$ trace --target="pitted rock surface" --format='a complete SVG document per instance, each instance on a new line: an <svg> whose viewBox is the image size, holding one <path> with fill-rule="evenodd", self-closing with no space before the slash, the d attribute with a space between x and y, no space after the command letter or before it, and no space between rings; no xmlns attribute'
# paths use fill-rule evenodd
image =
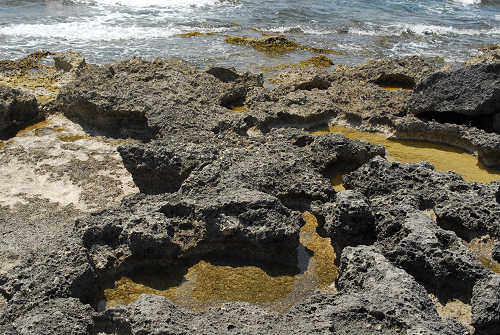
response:
<svg viewBox="0 0 500 335"><path fill-rule="evenodd" d="M347 188L357 190L369 198L376 196L388 195L404 189L405 196L410 195L415 198L417 202L412 206L419 209L433 209L436 213L438 226L455 231L459 236L468 240L479 235L490 234L495 237L500 236L500 204L496 198L499 181L488 184L479 184L463 181L461 177L454 173L434 171L431 164L422 162L418 164L390 162L376 157L352 173L344 177L344 183Z"/></svg>
<svg viewBox="0 0 500 335"><path fill-rule="evenodd" d="M41 113L39 112L37 103L35 97L30 95L24 94L20 90L13 89L0 85L0 139L5 139L14 136L17 131L41 119Z"/></svg>
<svg viewBox="0 0 500 335"><path fill-rule="evenodd" d="M419 57L374 61L364 65L339 67L331 73L313 70L285 73L271 90L263 87L262 76L237 73L234 69L212 68L202 73L183 61L131 59L102 66L86 65L77 55L55 56L56 67L75 76L58 95L57 108L84 127L85 133L69 140L79 142L82 138L129 137L145 141L113 140L140 193L124 197L123 183L109 183L113 192L85 192L87 199L63 205L32 196L28 202L0 208L0 217L8 223L0 227L0 299L0 332L11 334L75 333L158 334L284 333L291 334L470 334L467 328L454 319L442 319L437 313L429 292L445 300L458 297L472 304L476 316L473 322L478 331L497 324L490 307L498 305L490 273L469 252L461 241L486 234L500 239L500 181L482 185L463 181L457 174L434 171L429 163L405 164L385 161L385 148L335 134L312 136L300 128L323 126L333 120L363 129L377 130L410 137L420 133L442 138L459 146L472 146L482 159L494 165L500 142L496 136L470 126L443 124L406 115L406 104L413 93L404 89L386 90L378 85L411 88L444 64ZM207 255L217 255L296 266L300 229L304 224L303 211L315 213L319 223L318 232L332 240L340 267L336 294L317 292L282 315L242 302L225 303L199 313L184 309L160 296L144 295L130 305L118 305L105 310L98 308L104 284L123 274L153 266L174 272L176 263ZM88 171L71 172L71 181L91 183L90 177L111 169L104 164L115 154L114 147L108 152L92 152L77 167L88 166ZM332 190L330 177L343 173L346 192ZM74 170L74 163L53 168L60 176ZM76 208L87 200L99 211L89 214L87 207ZM433 209L437 223L421 211ZM78 147L72 142L63 146Z"/></svg>
<svg viewBox="0 0 500 335"><path fill-rule="evenodd" d="M492 335L498 333L498 329L500 329L500 275L493 275L481 281L474 287L472 301L472 315L473 319L472 322L476 330L476 333L480 335Z"/></svg>
<svg viewBox="0 0 500 335"><path fill-rule="evenodd" d="M409 104L409 108L412 113L417 115L424 112L436 112L440 113L453 112L460 114L472 116L495 114L499 112L498 104L500 100L500 63L494 63L492 64L483 64L475 65L448 72L436 72L430 76L416 87L415 92Z"/></svg>

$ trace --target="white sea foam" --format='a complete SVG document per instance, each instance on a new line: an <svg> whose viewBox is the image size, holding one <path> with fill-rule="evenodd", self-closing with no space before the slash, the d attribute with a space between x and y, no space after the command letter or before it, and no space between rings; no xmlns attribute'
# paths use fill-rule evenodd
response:
<svg viewBox="0 0 500 335"><path fill-rule="evenodd" d="M219 0L79 0L78 3L92 4L108 6L121 6L141 8L152 7L166 7L170 8L195 7L199 7L213 5L219 3Z"/></svg>
<svg viewBox="0 0 500 335"><path fill-rule="evenodd" d="M180 29L171 26L159 27L119 26L104 23L99 20L97 21L90 21L70 22L50 24L15 24L0 27L0 35L30 38L38 38L61 39L77 41L111 41L115 40L144 39L166 38L182 32Z"/></svg>
<svg viewBox="0 0 500 335"><path fill-rule="evenodd" d="M376 29L365 29L353 28L349 29L349 33L361 35L373 36L386 35L398 35L404 32L411 32L420 35L430 35L434 34L441 35L467 35L471 36L480 35L496 35L500 33L500 27L494 27L490 29L461 29L450 26L443 26L424 24L418 24L398 23L400 24L389 25L384 27L380 27Z"/></svg>

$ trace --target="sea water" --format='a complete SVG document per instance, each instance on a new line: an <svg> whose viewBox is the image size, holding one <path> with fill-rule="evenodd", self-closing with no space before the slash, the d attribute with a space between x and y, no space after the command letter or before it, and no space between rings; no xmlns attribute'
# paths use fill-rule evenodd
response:
<svg viewBox="0 0 500 335"><path fill-rule="evenodd" d="M71 49L80 52L92 63L102 63L127 57L140 56L147 58L162 57L176 57L188 60L197 65L231 65L243 70L260 66L298 62L312 56L310 52L302 50L280 55L267 55L245 46L227 44L224 40L224 35L239 35L259 37L263 34L282 34L304 45L339 50L341 55L327 55L336 63L359 63L369 58L411 55L439 56L450 62L462 62L484 44L500 42L500 0L322 0L303 1L227 0L0 0L0 59L15 59L39 49L58 51ZM188 37L178 35L194 31L213 34Z"/></svg>

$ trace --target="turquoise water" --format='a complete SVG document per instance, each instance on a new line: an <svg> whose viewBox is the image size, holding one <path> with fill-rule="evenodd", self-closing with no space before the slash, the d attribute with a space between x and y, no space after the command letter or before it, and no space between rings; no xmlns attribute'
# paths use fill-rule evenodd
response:
<svg viewBox="0 0 500 335"><path fill-rule="evenodd" d="M321 0L309 1L177 0L0 0L0 59L15 59L35 50L46 49L56 51L71 49L79 51L91 62L100 63L132 56L155 57L179 57L201 65L213 64L230 65L245 69L257 66L296 62L312 56L309 52L300 51L280 56L267 56L250 48L224 43L224 34L260 37L262 32L281 33L303 44L316 47L337 49L345 54L328 56L336 63L359 63L367 58L418 54L430 56L440 56L451 62L462 62L477 48L485 44L500 42L500 0L479 1L415 0L333 1ZM210 32L216 35L181 38L178 34L193 31Z"/></svg>

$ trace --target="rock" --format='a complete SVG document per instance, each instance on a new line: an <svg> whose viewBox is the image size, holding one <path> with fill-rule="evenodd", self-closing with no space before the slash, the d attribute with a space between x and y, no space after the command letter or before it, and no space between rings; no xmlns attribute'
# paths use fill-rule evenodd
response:
<svg viewBox="0 0 500 335"><path fill-rule="evenodd" d="M456 123L460 123L460 115L468 117L478 117L484 115L491 115L499 112L498 104L500 100L500 63L492 64L480 64L462 68L454 71L442 72L437 72L431 75L419 84L415 89L412 98L408 103L409 112L415 115L427 114L431 113L437 117L447 113L450 119L453 117L457 119Z"/></svg>
<svg viewBox="0 0 500 335"><path fill-rule="evenodd" d="M472 323L476 330L475 334L482 335L489 335L498 334L498 330L500 329L500 275L493 275L483 280L474 286L472 301Z"/></svg>
<svg viewBox="0 0 500 335"><path fill-rule="evenodd" d="M299 50L304 50L318 53L341 54L340 52L334 50L328 49L315 48L302 45L289 39L282 35L268 36L260 38L256 38L241 36L226 35L225 40L228 43L239 45L247 45L252 47L258 51L272 53L284 53Z"/></svg>
<svg viewBox="0 0 500 335"><path fill-rule="evenodd" d="M483 63L496 63L500 62L500 44L492 45L490 45L479 49L479 53L476 55L470 58L466 61L466 65L468 66Z"/></svg>
<svg viewBox="0 0 500 335"><path fill-rule="evenodd" d="M119 147L118 149L123 159L125 167L130 171L133 176L135 183L143 193L153 194L166 193L171 193L177 191L185 180L194 169L200 169L217 158L217 150L213 146L190 143L185 144L171 143L152 142L146 145L132 145Z"/></svg>
<svg viewBox="0 0 500 335"><path fill-rule="evenodd" d="M356 246L361 244L370 245L374 243L376 239L375 228L375 219L370 206L366 198L361 194L351 190L338 192L334 203L326 203L321 210L321 216L324 223L318 227L318 233L323 236L330 237L335 248L337 257L341 254L342 250L347 246Z"/></svg>
<svg viewBox="0 0 500 335"><path fill-rule="evenodd" d="M446 229L452 230L464 239L468 240L479 235L489 234L493 237L500 237L500 204L495 197L498 189L498 182L487 184L477 184L463 181L461 177L451 172L444 172L434 171L432 165L422 162L416 164L406 163L389 162L379 157L375 158L357 170L345 176L343 180L346 188L359 191L370 199L376 196L382 196L396 194L398 190L406 190L405 195L414 197L415 201L412 207L423 209L432 209L436 212L438 225Z"/></svg>
<svg viewBox="0 0 500 335"><path fill-rule="evenodd" d="M495 132L500 133L500 112L496 114L495 114L493 118L493 122L492 127Z"/></svg>
<svg viewBox="0 0 500 335"><path fill-rule="evenodd" d="M0 85L0 139L5 139L14 136L17 131L29 125L40 121L41 117L36 100L33 96L24 94L17 90Z"/></svg>
<svg viewBox="0 0 500 335"><path fill-rule="evenodd" d="M385 199L373 199L377 230L377 241L376 245L386 257L395 265L403 269L411 275L429 291L446 301L457 298L467 301L471 298L473 285L487 275L487 270L476 260L457 236L452 232L441 229L426 215L417 210L407 206L388 205Z"/></svg>
<svg viewBox="0 0 500 335"><path fill-rule="evenodd" d="M442 59L438 58L425 58L421 56L410 56L408 57L373 59L361 65L352 66L346 65L337 65L335 71L341 74L345 77L372 83L383 86L397 88L405 88L412 89L420 82L430 74L443 68L445 65Z"/></svg>
<svg viewBox="0 0 500 335"><path fill-rule="evenodd" d="M450 123L442 123L434 121L427 121L418 119L414 117L407 117L394 120L392 126L396 132L395 137L399 139L420 140L428 142L441 143L464 149L465 151L477 153L479 161L487 167L495 168L500 166L500 134L493 133L474 127L470 127L466 125L461 125Z"/></svg>
<svg viewBox="0 0 500 335"><path fill-rule="evenodd" d="M57 107L54 101L61 87L62 87L73 81L78 74L86 66L84 58L77 53L70 51L56 54L46 51L38 51L16 61L0 61L0 85L6 86L17 89L26 94L34 95L40 104L40 110L46 114L51 114L57 111ZM50 60L54 60L54 65L50 64ZM43 58L46 62L42 63Z"/></svg>
<svg viewBox="0 0 500 335"><path fill-rule="evenodd" d="M169 302L166 298L152 295L142 295L138 300L127 306L120 305L107 310L99 316L101 327L107 333L126 334L188 334L188 324L193 317L190 312L185 311Z"/></svg>
<svg viewBox="0 0 500 335"><path fill-rule="evenodd" d="M19 263L6 273L0 273L0 289L8 304L5 312L0 317L0 324L10 322L50 299L73 297L79 298L82 302L91 303L97 295L97 289L93 270L90 266L84 249L73 241L68 242L58 250L37 253L26 253L19 259ZM38 312L33 312L34 316Z"/></svg>
<svg viewBox="0 0 500 335"><path fill-rule="evenodd" d="M69 72L71 71L78 72L82 70L86 65L85 58L76 52L69 51L67 52L57 53L53 55L54 63L57 70L61 70L65 72Z"/></svg>
<svg viewBox="0 0 500 335"><path fill-rule="evenodd" d="M206 191L189 197L181 194L154 196L139 195L130 197L119 207L109 209L78 220L77 227L81 231L83 242L91 255L95 267L106 276L115 272L130 270L126 261L136 259L141 264L156 264L161 260L171 260L212 253L222 253L229 248L235 257L248 258L269 262L269 255L273 255L280 263L296 265L295 249L298 245L299 228L304 224L301 215L284 207L278 199L261 192L242 189L228 189L221 193Z"/></svg>
<svg viewBox="0 0 500 335"><path fill-rule="evenodd" d="M97 334L92 317L93 311L89 305L83 305L77 299L71 298L69 299L55 299L48 302L17 318L12 324L18 334L31 334L35 335L50 334L71 334L80 335Z"/></svg>
<svg viewBox="0 0 500 335"><path fill-rule="evenodd" d="M493 260L494 260L500 263L500 243L497 242L495 245L493 250L492 255Z"/></svg>
<svg viewBox="0 0 500 335"><path fill-rule="evenodd" d="M400 333L413 334L469 334L466 328L453 320L441 320L434 308L433 304L424 288L417 283L413 277L401 269L394 266L375 249L367 246L345 247L342 255L337 283L340 292L333 296L322 293L318 293L302 303L294 307L292 314L305 314L307 322L314 322L322 326L321 330L328 333L343 334L396 334Z"/></svg>

